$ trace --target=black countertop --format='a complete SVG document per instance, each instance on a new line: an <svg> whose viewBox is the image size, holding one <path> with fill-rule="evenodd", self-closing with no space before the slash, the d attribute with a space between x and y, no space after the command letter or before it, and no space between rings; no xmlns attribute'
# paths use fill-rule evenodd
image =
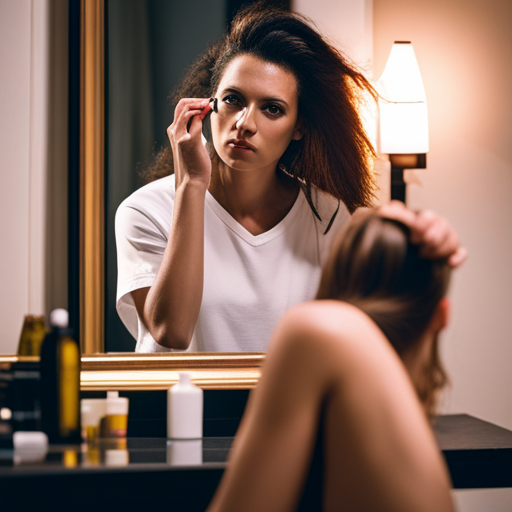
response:
<svg viewBox="0 0 512 512"><path fill-rule="evenodd" d="M119 442L103 441L96 447L52 447L43 462L26 463L15 453L3 452L0 457L0 496L9 496L14 500L11 504L21 511L20 505L35 506L43 500L55 509L72 510L90 509L101 510L122 506L130 510L137 508L160 507L164 505L171 510L204 510L212 496L226 466L226 461L233 437L206 437L195 441L170 441L164 438L130 438ZM512 432L468 415L448 415L438 417L434 428L439 445L448 464L454 488L512 487ZM321 476L310 474L300 510L315 510L320 506L319 495ZM319 468L318 462L312 466Z"/></svg>

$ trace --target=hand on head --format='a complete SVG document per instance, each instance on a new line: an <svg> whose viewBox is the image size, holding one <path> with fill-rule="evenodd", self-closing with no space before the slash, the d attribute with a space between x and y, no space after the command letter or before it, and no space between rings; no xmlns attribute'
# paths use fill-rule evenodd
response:
<svg viewBox="0 0 512 512"><path fill-rule="evenodd" d="M443 217L430 210L421 210L416 212L408 208L400 201L392 201L379 209L379 214L384 217L400 221L407 225L411 231L411 242L420 245L420 253L423 257L431 259L447 258L449 265L455 268L464 262L467 256L467 252L466 248L460 245L458 236L452 225Z"/></svg>

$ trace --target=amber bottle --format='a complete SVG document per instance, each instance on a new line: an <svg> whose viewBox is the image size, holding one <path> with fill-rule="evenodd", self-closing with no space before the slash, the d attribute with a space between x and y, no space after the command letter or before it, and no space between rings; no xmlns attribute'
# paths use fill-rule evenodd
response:
<svg viewBox="0 0 512 512"><path fill-rule="evenodd" d="M41 423L42 429L48 436L50 444L71 444L80 443L81 439L80 426L80 350L77 342L73 337L72 332L68 327L68 314L66 310L56 309L51 312L49 321L51 330L46 336L42 346L40 363L41 379Z"/></svg>

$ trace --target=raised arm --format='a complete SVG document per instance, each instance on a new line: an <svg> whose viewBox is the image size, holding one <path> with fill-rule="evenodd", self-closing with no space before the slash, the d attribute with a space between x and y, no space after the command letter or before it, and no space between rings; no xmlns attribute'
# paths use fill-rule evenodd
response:
<svg viewBox="0 0 512 512"><path fill-rule="evenodd" d="M168 348L185 349L189 346L200 309L203 289L204 227L204 213L205 197L211 174L211 163L208 153L201 141L202 119L209 106L209 99L182 99L176 107L174 123L167 129L173 152L176 186L172 225L161 265L153 285L149 288L143 288L130 292L139 316L157 343Z"/></svg>

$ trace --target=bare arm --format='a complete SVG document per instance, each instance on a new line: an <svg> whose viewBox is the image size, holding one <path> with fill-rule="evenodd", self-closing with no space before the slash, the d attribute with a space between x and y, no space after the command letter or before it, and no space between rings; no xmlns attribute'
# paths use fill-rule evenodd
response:
<svg viewBox="0 0 512 512"><path fill-rule="evenodd" d="M204 211L205 197L211 174L211 164L208 153L201 140L202 114L208 106L208 99L186 99L179 102L175 112L175 120L168 130L174 157L174 165L176 176L176 189L172 224L162 262L154 283L151 287L135 290L131 294L139 316L157 343L169 348L186 349L189 345L200 310L203 288L204 230Z"/></svg>
<svg viewBox="0 0 512 512"><path fill-rule="evenodd" d="M276 330L259 384L251 397L234 445L229 466L207 512L293 510L297 504L311 458L321 404L327 400L326 443L325 505L327 510L367 510L421 512L432 510L440 512L453 512L449 491L449 480L431 431L403 366L383 335L365 315L351 306L330 301L318 301L293 308L284 318Z"/></svg>

